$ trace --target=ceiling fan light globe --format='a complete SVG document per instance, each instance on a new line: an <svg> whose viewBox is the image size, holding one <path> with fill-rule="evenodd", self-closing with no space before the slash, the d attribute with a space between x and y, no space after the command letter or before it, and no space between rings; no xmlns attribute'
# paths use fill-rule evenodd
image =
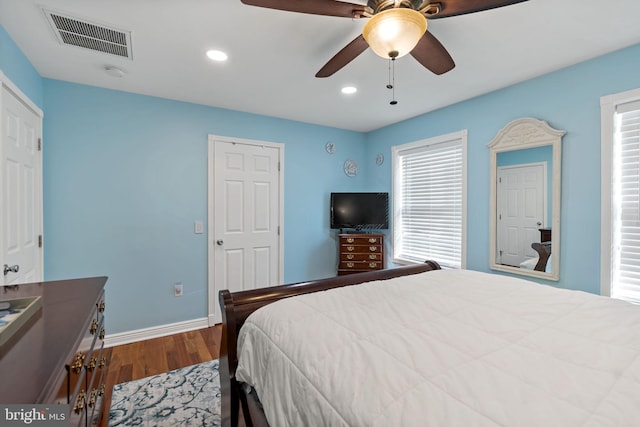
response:
<svg viewBox="0 0 640 427"><path fill-rule="evenodd" d="M421 13L412 9L404 8L393 8L377 13L367 21L363 29L362 35L375 53L379 56L388 59L391 52L397 52L396 58L401 57L411 52L425 33L427 28L427 20Z"/></svg>

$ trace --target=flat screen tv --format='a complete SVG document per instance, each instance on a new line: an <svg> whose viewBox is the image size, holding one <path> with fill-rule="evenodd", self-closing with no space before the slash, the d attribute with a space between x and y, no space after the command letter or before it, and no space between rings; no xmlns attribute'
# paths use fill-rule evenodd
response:
<svg viewBox="0 0 640 427"><path fill-rule="evenodd" d="M378 192L335 192L331 193L330 208L330 227L333 229L356 229L360 230L375 229L388 229L389 208L388 197L388 193Z"/></svg>

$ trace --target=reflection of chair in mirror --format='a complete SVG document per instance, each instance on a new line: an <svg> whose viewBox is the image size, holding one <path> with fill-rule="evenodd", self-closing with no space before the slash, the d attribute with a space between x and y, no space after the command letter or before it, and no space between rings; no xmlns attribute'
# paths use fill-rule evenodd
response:
<svg viewBox="0 0 640 427"><path fill-rule="evenodd" d="M530 245L538 254L538 261L533 270L540 271L546 271L547 262L551 253L551 243L549 240L548 242L540 243L535 242Z"/></svg>

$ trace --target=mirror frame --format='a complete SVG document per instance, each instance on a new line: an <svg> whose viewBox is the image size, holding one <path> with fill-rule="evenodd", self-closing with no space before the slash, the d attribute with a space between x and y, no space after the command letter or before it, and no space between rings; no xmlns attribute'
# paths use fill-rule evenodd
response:
<svg viewBox="0 0 640 427"><path fill-rule="evenodd" d="M560 269L560 235L561 189L561 148L562 138L566 131L552 128L545 121L533 118L520 118L512 121L505 126L488 145L490 152L490 225L489 230L490 236L490 269L516 274L558 281ZM553 246L550 258L552 265L552 272L547 272L524 269L496 263L497 244L497 155L503 152L533 148L552 145L552 216L551 225L553 232L551 241Z"/></svg>

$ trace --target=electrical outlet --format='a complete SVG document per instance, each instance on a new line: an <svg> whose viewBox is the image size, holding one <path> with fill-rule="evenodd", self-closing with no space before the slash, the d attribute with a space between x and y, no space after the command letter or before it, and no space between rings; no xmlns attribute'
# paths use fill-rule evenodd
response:
<svg viewBox="0 0 640 427"><path fill-rule="evenodd" d="M183 295L183 287L182 283L178 282L174 284L174 295L175 297L179 297Z"/></svg>

